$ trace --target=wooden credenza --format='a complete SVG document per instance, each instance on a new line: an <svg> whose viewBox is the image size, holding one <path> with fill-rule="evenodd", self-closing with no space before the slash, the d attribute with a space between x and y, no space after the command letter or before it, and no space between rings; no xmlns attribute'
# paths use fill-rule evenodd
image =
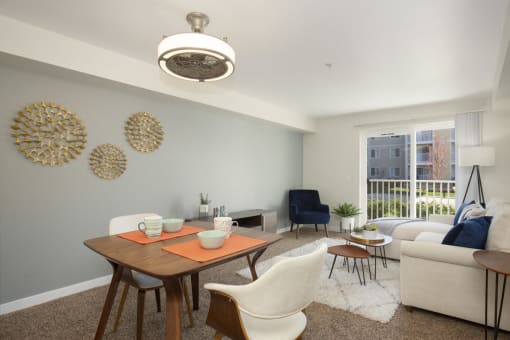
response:
<svg viewBox="0 0 510 340"><path fill-rule="evenodd" d="M227 215L235 221L237 221L240 227L252 228L256 228L262 231L269 232L276 232L277 224L277 212L273 210L252 209L254 210L248 210L232 212ZM206 220L213 222L213 217L211 216L206 218Z"/></svg>

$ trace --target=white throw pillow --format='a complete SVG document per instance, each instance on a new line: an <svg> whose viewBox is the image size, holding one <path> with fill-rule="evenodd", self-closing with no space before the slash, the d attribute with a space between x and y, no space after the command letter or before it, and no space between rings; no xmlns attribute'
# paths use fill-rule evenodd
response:
<svg viewBox="0 0 510 340"><path fill-rule="evenodd" d="M459 220L458 221L459 223L465 221L465 220L483 216L485 215L486 211L479 203L472 203L474 204L470 204L465 207L464 208L459 216Z"/></svg>
<svg viewBox="0 0 510 340"><path fill-rule="evenodd" d="M486 250L494 250L501 251L510 252L510 204L501 202L496 205L495 209L490 211L493 217L491 224L489 228L487 240L486 245Z"/></svg>

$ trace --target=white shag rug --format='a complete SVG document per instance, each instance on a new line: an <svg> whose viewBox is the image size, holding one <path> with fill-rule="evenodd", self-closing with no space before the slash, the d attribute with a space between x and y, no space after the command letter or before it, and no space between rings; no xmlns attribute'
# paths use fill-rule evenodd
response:
<svg viewBox="0 0 510 340"><path fill-rule="evenodd" d="M370 280L366 261L364 259L366 286L361 286L356 272L352 273L352 258L350 262L351 272L347 272L347 266L343 266L343 257L337 258L331 279L327 279L335 256L328 254L321 270L320 286L314 301L336 308L351 312L373 320L385 323L391 320L400 302L399 274L400 265L399 261L387 260L387 268L383 268L381 260L377 260L377 280ZM329 246L345 244L345 240L323 238L281 254L281 256L297 256L312 252L320 243L325 242ZM256 264L256 269L259 276L263 274L272 264L272 260L270 259ZM251 275L248 267L236 272L243 277L251 279ZM370 258L373 275L374 258ZM357 259L360 274L362 279L361 266Z"/></svg>

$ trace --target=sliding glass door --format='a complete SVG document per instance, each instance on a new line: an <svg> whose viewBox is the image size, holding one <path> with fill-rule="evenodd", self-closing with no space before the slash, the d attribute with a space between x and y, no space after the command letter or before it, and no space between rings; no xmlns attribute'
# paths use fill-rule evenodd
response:
<svg viewBox="0 0 510 340"><path fill-rule="evenodd" d="M366 208L368 220L385 217L393 217L426 218L431 214L450 214L454 211L455 203L455 132L452 127L429 129L415 129L400 133L387 132L368 136L364 142L366 146Z"/></svg>

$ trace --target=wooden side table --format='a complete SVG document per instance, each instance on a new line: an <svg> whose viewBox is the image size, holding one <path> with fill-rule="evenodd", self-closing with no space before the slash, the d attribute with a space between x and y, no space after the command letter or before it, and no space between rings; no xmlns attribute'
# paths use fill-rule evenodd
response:
<svg viewBox="0 0 510 340"><path fill-rule="evenodd" d="M349 241L350 242L362 245L368 249L368 247L373 247L374 251L374 280L378 279L377 278L377 250L379 250L381 261L384 268L387 268L387 260L385 250L385 246L393 242L392 236L384 235L384 241L376 243L371 242L362 240L351 236L351 234L345 233L341 233L339 236L346 240L349 245Z"/></svg>
<svg viewBox="0 0 510 340"><path fill-rule="evenodd" d="M485 290L485 339L487 339L487 322L488 300L488 279L489 271L495 272L495 291L494 314L494 339L497 339L502 310L504 299L507 277L510 273L510 253L495 251L480 250L473 253L474 260L486 269ZM499 311L498 310L498 284L499 274L504 275Z"/></svg>
<svg viewBox="0 0 510 340"><path fill-rule="evenodd" d="M333 271L337 256L343 256L347 260L347 264L349 258L353 258L354 262L353 267L353 273L355 268L361 285L366 285L364 270L363 259L367 259L368 266L370 278L371 279L370 263L369 260L370 254L365 250L359 247L351 245L340 245L336 246L328 247L328 253L335 255L333 263L330 272L329 277L330 279ZM361 277L359 271L356 260L359 258L361 262L363 278L363 282L361 281Z"/></svg>

